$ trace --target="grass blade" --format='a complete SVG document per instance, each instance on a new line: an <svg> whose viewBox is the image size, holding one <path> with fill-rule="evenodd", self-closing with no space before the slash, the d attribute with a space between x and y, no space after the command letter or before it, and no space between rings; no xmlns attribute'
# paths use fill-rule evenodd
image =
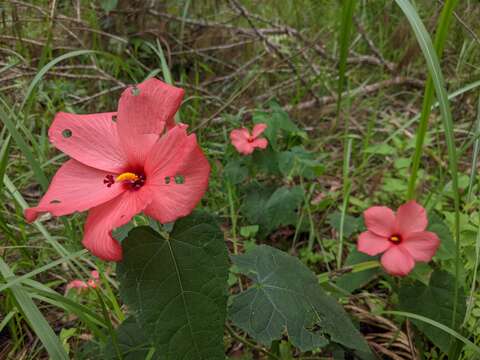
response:
<svg viewBox="0 0 480 360"><path fill-rule="evenodd" d="M56 360L68 360L68 356L63 347L59 339L54 332L26 291L20 286L14 285L10 288L27 321L42 343L47 351L51 359ZM6 281L14 277L15 275L4 261L2 257L0 257L0 272Z"/></svg>
<svg viewBox="0 0 480 360"><path fill-rule="evenodd" d="M69 255L48 263L47 264L37 268L29 273L16 277L4 284L0 284L0 292L1 292L16 285L21 284L24 280L29 279L41 273L59 265L64 263L68 260L81 256L87 253L88 251L84 249Z"/></svg>
<svg viewBox="0 0 480 360"><path fill-rule="evenodd" d="M460 269L460 197L458 185L458 169L457 156L454 138L452 115L446 90L445 81L440 66L439 61L429 35L417 12L408 0L395 0L397 4L402 10L407 18L414 32L423 54L431 77L440 108L447 146L449 165L449 170L452 180L452 189L454 196L455 219L454 220L454 231L456 243L455 268L455 286L454 303L452 317L452 328L456 328L456 312L458 304L458 300Z"/></svg>
<svg viewBox="0 0 480 360"><path fill-rule="evenodd" d="M476 137L474 144L473 155L471 167L470 176L468 187L467 197L467 201L471 201L472 192L476 177L477 169L478 158L478 154L480 150L480 139L478 136L480 133L480 98L479 96L477 107L477 116L474 136Z"/></svg>
<svg viewBox="0 0 480 360"><path fill-rule="evenodd" d="M21 104L19 109L19 113L22 111L29 101L36 87L39 82L48 71L58 63L64 60L82 55L98 53L100 52L93 50L75 50L62 55L52 60L43 67L36 75L31 82L28 88L22 103Z"/></svg>
<svg viewBox="0 0 480 360"><path fill-rule="evenodd" d="M45 174L41 168L41 166L36 157L31 150L29 146L23 137L17 129L14 122L11 118L12 112L8 111L4 111L3 106L0 106L0 119L6 127L19 148L29 163L35 175L35 177L38 182L42 187L45 191L48 187L48 180Z"/></svg>
<svg viewBox="0 0 480 360"><path fill-rule="evenodd" d="M416 314L407 312L399 311L382 311L381 314L388 314L402 316L418 320L429 324L436 327L441 330L449 334L462 342L467 346L471 347L476 352L480 355L480 347L476 345L472 342L460 334L456 331L438 322L423 316Z"/></svg>
<svg viewBox="0 0 480 360"><path fill-rule="evenodd" d="M356 3L356 0L344 0L342 6L340 26L339 37L339 56L338 69L339 73L337 95L338 93L336 112L336 120L332 127L334 129L336 128L340 114L342 98L342 93L345 87L347 61L349 50L350 39L353 26L353 14Z"/></svg>
<svg viewBox="0 0 480 360"><path fill-rule="evenodd" d="M411 172L409 180L407 196L407 200L415 199L415 193L417 176L423 151L423 146L428 126L428 122L431 111L431 107L434 97L434 90L432 77L430 74L427 79L424 95L420 119L416 134L416 140L415 151L412 159ZM435 49L438 57L441 58L443 51L445 42L447 35L447 31L453 15L453 11L459 0L447 0L444 5L438 24L434 44Z"/></svg>

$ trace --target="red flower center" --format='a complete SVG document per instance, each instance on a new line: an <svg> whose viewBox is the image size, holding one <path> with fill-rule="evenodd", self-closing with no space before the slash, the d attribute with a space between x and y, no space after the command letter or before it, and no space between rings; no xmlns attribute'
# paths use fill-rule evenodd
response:
<svg viewBox="0 0 480 360"><path fill-rule="evenodd" d="M125 172L115 177L112 175L107 175L103 181L106 186L110 187L116 182L121 182L127 189L132 190L137 190L141 188L145 184L146 178L145 174L142 172Z"/></svg>
<svg viewBox="0 0 480 360"><path fill-rule="evenodd" d="M395 235L390 236L389 240L394 243L396 244L400 243L402 239L400 235L399 234L395 234Z"/></svg>
<svg viewBox="0 0 480 360"><path fill-rule="evenodd" d="M251 136L250 136L247 141L249 142L247 143L252 143L255 139Z"/></svg>

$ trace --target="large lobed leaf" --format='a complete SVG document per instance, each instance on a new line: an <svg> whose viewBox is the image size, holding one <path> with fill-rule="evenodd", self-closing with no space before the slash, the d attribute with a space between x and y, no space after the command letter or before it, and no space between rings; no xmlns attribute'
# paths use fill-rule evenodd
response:
<svg viewBox="0 0 480 360"><path fill-rule="evenodd" d="M253 280L253 285L247 290L234 297L233 302L229 310L229 315L235 325L241 328L256 340L267 346L274 340L280 339L286 329L291 342L302 351L308 351L327 345L330 340L354 351L359 358L366 359L374 358L369 348L365 341L341 306L321 289L314 274L296 258L269 246L263 245L257 247L246 254L233 257L234 264L238 267L239 271Z"/></svg>
<svg viewBox="0 0 480 360"><path fill-rule="evenodd" d="M453 275L447 272L438 270L433 272L428 286L418 281L408 285L402 285L399 292L400 306L401 310L424 316L447 326L450 326L453 308L455 288ZM451 336L439 328L413 318L412 322L437 346L444 352L448 353L451 340ZM458 297L458 305L456 309L456 326L460 326L462 320L466 310L466 301L463 289L461 287Z"/></svg>
<svg viewBox="0 0 480 360"><path fill-rule="evenodd" d="M124 258L118 267L121 294L125 302L136 317L138 323L152 340L158 354L165 360L207 360L224 359L223 332L226 313L228 262L228 258L222 232L213 218L205 212L194 212L192 215L177 221L168 239L148 227L139 227L132 230L123 244Z"/></svg>
<svg viewBox="0 0 480 360"><path fill-rule="evenodd" d="M119 355L120 355L123 360L131 360L146 359L152 347L151 342L147 337L143 329L138 324L135 317L131 316L126 319L123 322L115 331L116 335L117 348L116 348L112 339L107 342L102 358L105 360L117 360ZM153 358L154 359L160 358L155 354Z"/></svg>
<svg viewBox="0 0 480 360"><path fill-rule="evenodd" d="M251 224L255 224L260 226L260 236L264 237L274 230L281 226L292 225L296 225L298 217L297 210L300 206L304 196L301 188L297 186L289 188L285 186L275 189L274 188L256 184L252 184L245 189L246 195L242 209L243 213Z"/></svg>

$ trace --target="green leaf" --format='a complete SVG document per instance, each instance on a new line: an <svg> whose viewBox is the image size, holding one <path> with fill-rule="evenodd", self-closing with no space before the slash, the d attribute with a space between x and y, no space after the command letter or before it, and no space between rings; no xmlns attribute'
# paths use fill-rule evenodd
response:
<svg viewBox="0 0 480 360"><path fill-rule="evenodd" d="M320 175L324 172L324 167L322 164L315 160L313 155L300 146L294 146L291 150L278 153L277 158L279 169L284 176L301 176L307 179L313 179Z"/></svg>
<svg viewBox="0 0 480 360"><path fill-rule="evenodd" d="M304 133L291 121L287 112L285 112L279 104L275 102L270 102L270 112L265 112L261 111L254 114L252 119L255 124L264 123L268 126L264 132L265 136L268 140L273 149L278 150L278 142L279 136L283 131L288 135L297 135L305 137Z"/></svg>
<svg viewBox="0 0 480 360"><path fill-rule="evenodd" d="M245 166L239 161L229 161L227 165L225 166L224 171L224 175L227 180L233 185L238 184L242 182L247 178L248 174L248 168Z"/></svg>
<svg viewBox="0 0 480 360"><path fill-rule="evenodd" d="M168 240L148 227L136 227L123 242L124 255L123 260L118 266L121 296L135 316L139 324L153 341L155 347L165 360L207 360L224 359L223 336L227 295L226 288L229 264L222 232L213 217L207 213L198 211L176 222Z"/></svg>
<svg viewBox="0 0 480 360"><path fill-rule="evenodd" d="M440 246L435 256L435 260L446 260L455 258L455 254L456 250L455 243L449 228L444 222L440 216L435 213L429 216L429 225L427 230L436 233L440 239Z"/></svg>
<svg viewBox="0 0 480 360"><path fill-rule="evenodd" d="M229 311L229 315L235 325L244 330L257 341L267 346L273 341L281 338L285 329L288 334L290 341L302 351L308 351L328 345L327 335L330 340L354 351L361 359L372 359L373 357L366 343L341 306L321 289L314 274L296 258L289 255L279 250L262 244L244 255L234 256L233 260L240 272L253 280L253 285L247 290L233 297L233 301Z"/></svg>
<svg viewBox="0 0 480 360"><path fill-rule="evenodd" d="M250 224L258 224L260 227L259 236L266 236L272 231L283 225L296 225L298 215L296 211L301 204L304 196L301 188L297 186L291 188L283 187L276 189L256 184L246 187L246 196L243 204L242 211L247 218Z"/></svg>
<svg viewBox="0 0 480 360"><path fill-rule="evenodd" d="M146 359L152 347L150 340L147 337L142 327L138 325L135 317L131 316L126 319L123 322L116 330L116 334L118 347L118 350L123 360L129 360ZM104 360L114 360L118 359L118 354L113 344L112 339L109 339L104 351ZM155 355L152 359L156 359Z"/></svg>
<svg viewBox="0 0 480 360"><path fill-rule="evenodd" d="M360 217L354 217L350 215L345 215L344 227L343 232L344 236L348 238L349 237L360 230L363 225L363 219ZM341 212L337 211L327 216L329 225L333 227L335 230L340 231Z"/></svg>
<svg viewBox="0 0 480 360"><path fill-rule="evenodd" d="M108 13L113 10L118 6L118 0L100 0L100 5L103 10Z"/></svg>
<svg viewBox="0 0 480 360"><path fill-rule="evenodd" d="M258 225L252 225L248 226L244 226L240 228L240 235L243 237L248 238L252 238L258 233L259 227Z"/></svg>
<svg viewBox="0 0 480 360"><path fill-rule="evenodd" d="M395 155L396 153L396 149L391 146L385 143L381 143L379 144L371 145L365 149L365 152L370 154L383 155Z"/></svg>
<svg viewBox="0 0 480 360"><path fill-rule="evenodd" d="M429 285L427 286L416 280L412 285L403 285L400 289L399 293L400 305L401 310L421 315L445 325L450 325L452 315L455 289L454 286L454 277L450 274L444 271L437 270L432 274ZM413 323L437 346L444 352L448 352L450 343L450 336L439 328L424 322L413 319ZM457 312L457 326L461 323L466 310L465 305L465 296L462 288L459 294Z"/></svg>
<svg viewBox="0 0 480 360"><path fill-rule="evenodd" d="M254 168L258 171L263 172L274 175L281 175L278 162L278 153L274 151L271 147L268 147L264 150L258 150L253 152L251 159L251 163Z"/></svg>
<svg viewBox="0 0 480 360"><path fill-rule="evenodd" d="M65 360L69 358L63 347L61 342L54 332L45 318L31 298L29 293L20 285L13 285L9 288L18 305L20 310L29 324L44 346L52 360ZM8 281L12 279L15 275L8 265L5 262L1 256L0 259L0 273L5 280Z"/></svg>
<svg viewBox="0 0 480 360"><path fill-rule="evenodd" d="M348 273L342 276L336 280L336 285L345 290L349 292L352 292L362 287L368 283L382 272L379 268L373 268L367 270L354 273ZM349 254L345 262L344 266L351 266L374 259L370 256L359 252L354 248Z"/></svg>

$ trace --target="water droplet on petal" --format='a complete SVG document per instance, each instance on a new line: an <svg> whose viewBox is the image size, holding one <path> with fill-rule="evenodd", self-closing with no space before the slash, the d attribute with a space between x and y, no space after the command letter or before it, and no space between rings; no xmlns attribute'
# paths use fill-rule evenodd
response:
<svg viewBox="0 0 480 360"><path fill-rule="evenodd" d="M62 132L62 136L65 138L70 138L73 134L71 130L69 129L64 129Z"/></svg>

